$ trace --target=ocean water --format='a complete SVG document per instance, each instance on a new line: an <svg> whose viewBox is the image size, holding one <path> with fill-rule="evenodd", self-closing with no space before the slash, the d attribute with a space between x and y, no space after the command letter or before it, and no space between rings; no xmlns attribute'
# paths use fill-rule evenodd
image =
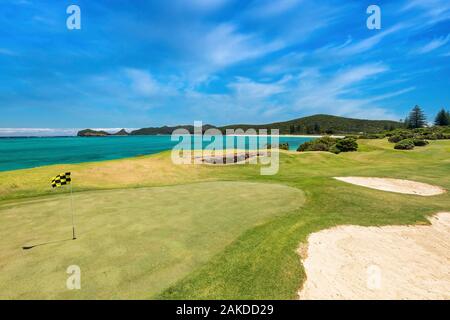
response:
<svg viewBox="0 0 450 320"><path fill-rule="evenodd" d="M159 136L125 136L103 137L41 137L19 138L0 138L0 171L14 170L54 164L75 163L98 161L124 158L142 155L152 154L172 149L179 141L171 141L171 136L167 135ZM303 137L280 137L280 143L288 142L291 150L296 150L299 145L312 139ZM245 140L248 149L249 143L248 136ZM203 142L204 147L211 142Z"/></svg>

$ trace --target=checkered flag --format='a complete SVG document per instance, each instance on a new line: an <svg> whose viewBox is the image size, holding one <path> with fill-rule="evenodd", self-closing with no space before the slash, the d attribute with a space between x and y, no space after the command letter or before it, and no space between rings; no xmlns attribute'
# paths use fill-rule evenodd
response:
<svg viewBox="0 0 450 320"><path fill-rule="evenodd" d="M70 172L66 172L58 175L52 180L51 184L53 188L58 187L62 187L60 186L65 185L70 184L71 180L71 174Z"/></svg>

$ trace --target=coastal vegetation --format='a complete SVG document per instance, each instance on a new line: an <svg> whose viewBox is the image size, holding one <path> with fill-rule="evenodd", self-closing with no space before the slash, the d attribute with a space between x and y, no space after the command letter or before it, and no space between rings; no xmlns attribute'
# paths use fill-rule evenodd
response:
<svg viewBox="0 0 450 320"><path fill-rule="evenodd" d="M391 130L404 127L404 123L395 121L385 120L371 120L355 119L336 116L319 114L287 121L264 124L236 124L224 126L214 126L210 124L202 125L203 133L209 129L216 128L225 134L227 129L230 130L242 129L245 131L249 129L253 129L257 130L262 129L278 129L280 134L306 135L312 135L352 133L376 133L385 130ZM129 135L170 135L174 130L181 129L188 130L190 134L194 133L194 125L180 125L177 126L149 127L131 131ZM87 129L79 132L79 135L88 136L83 133L90 129ZM92 129L86 133L92 136ZM99 135L105 135L102 131Z"/></svg>
<svg viewBox="0 0 450 320"><path fill-rule="evenodd" d="M308 151L326 151L331 152L337 154L342 152L346 152L357 151L358 145L355 138L351 137L340 138L336 138L325 136L320 138L309 141L304 143L298 147L297 151L301 152Z"/></svg>
<svg viewBox="0 0 450 320"><path fill-rule="evenodd" d="M129 135L127 131L124 129L122 129L115 133L112 133L112 134L102 130L84 129L85 130L78 131L77 136L84 137L89 137L108 136L125 136Z"/></svg>
<svg viewBox="0 0 450 320"><path fill-rule="evenodd" d="M403 121L355 119L337 116L319 114L287 121L264 124L236 124L224 126L216 126L208 124L202 126L202 134L209 129L218 129L225 135L227 129L232 130L241 129L245 131L249 129L278 129L280 134L305 135L321 135L344 134L362 139L375 139L384 138L386 134L400 130L410 130L423 128L427 126L427 121L425 115L420 106L415 106ZM180 129L184 129L193 135L194 131L194 125L179 125L175 126L149 127L135 130L128 132L123 129L116 133L112 134L106 132L89 129L82 130L78 132L78 136L99 136L122 135L170 135L175 130ZM450 113L443 108L437 115L434 122L435 126L446 126L450 125Z"/></svg>

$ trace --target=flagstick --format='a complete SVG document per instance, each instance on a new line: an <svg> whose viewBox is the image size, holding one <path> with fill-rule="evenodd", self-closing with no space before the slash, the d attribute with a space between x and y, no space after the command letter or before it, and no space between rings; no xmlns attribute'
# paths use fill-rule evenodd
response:
<svg viewBox="0 0 450 320"><path fill-rule="evenodd" d="M71 206L72 223L73 239L74 241L76 238L75 233L74 218L74 214L73 199L72 186L72 182L70 182L70 190Z"/></svg>

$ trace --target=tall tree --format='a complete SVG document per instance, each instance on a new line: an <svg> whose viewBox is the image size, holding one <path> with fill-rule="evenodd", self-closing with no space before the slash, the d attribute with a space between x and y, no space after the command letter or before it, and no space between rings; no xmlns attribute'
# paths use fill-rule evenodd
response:
<svg viewBox="0 0 450 320"><path fill-rule="evenodd" d="M427 124L426 121L426 117L423 111L420 107L421 106L416 105L412 110L409 115L409 123L408 127L413 128L419 128L423 127Z"/></svg>
<svg viewBox="0 0 450 320"><path fill-rule="evenodd" d="M435 120L435 125L440 126L446 126L450 125L450 113L443 108L442 109L442 110L437 113Z"/></svg>

